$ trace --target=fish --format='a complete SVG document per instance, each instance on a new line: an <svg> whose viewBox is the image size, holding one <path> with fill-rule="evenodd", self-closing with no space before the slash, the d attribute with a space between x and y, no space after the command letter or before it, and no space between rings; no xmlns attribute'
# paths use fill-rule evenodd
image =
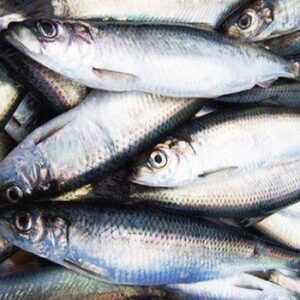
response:
<svg viewBox="0 0 300 300"><path fill-rule="evenodd" d="M229 278L209 281L191 284L186 284L172 285L168 286L169 289L185 296L185 299L190 300L207 299L230 300L232 299L241 300L247 299L256 300L266 299L273 300L285 299L296 300L297 298L295 294L275 284L268 281L249 274L241 274Z"/></svg>
<svg viewBox="0 0 300 300"><path fill-rule="evenodd" d="M299 201L300 190L299 189L300 184L299 162L293 162L293 163L270 167L267 167L237 175L229 176L226 178L204 183L199 179L191 184L180 187L166 188L160 188L135 184L117 180L115 186L108 187L103 183L93 187L83 198L97 199L100 196L106 198L110 197L120 202L152 206L172 211L179 211L185 213L210 217L235 218L241 218L267 216L279 210ZM77 193L78 198L74 200L80 200L79 193Z"/></svg>
<svg viewBox="0 0 300 300"><path fill-rule="evenodd" d="M177 0L171 1L158 2L147 0L140 1L138 0L113 1L109 0L87 0L83 2L78 0L69 0L65 1L59 0L47 0L31 1L27 0L13 6L11 5L5 5L2 14L0 14L0 29L6 28L10 22L19 22L28 19L40 19L44 17L53 19L107 20L121 21L122 22L127 21L177 24L181 23L200 24L216 27L234 11L243 5L247 0L212 0L208 2L203 0L190 1L186 0L182 1ZM8 3L13 1L9 0Z"/></svg>
<svg viewBox="0 0 300 300"><path fill-rule="evenodd" d="M40 256L93 279L115 284L160 286L168 284L191 283L220 278L246 272L273 269L294 269L298 267L300 260L299 253L286 250L274 245L268 241L246 233L230 226L222 226L200 219L133 207L113 207L71 202L61 203L40 203L10 206L3 209L0 218L0 226L1 234L8 240L22 249Z"/></svg>
<svg viewBox="0 0 300 300"><path fill-rule="evenodd" d="M254 222L254 227L269 237L286 246L292 248L296 250L300 250L300 235L297 229L300 221L300 204L299 202L295 204L277 212L269 216L258 222Z"/></svg>
<svg viewBox="0 0 300 300"><path fill-rule="evenodd" d="M297 295L299 300L300 294L300 280L299 276L298 278L294 276L292 277L285 274L281 271L275 270L276 271L271 271L270 277L270 281L275 283L281 286L286 289L291 291Z"/></svg>
<svg viewBox="0 0 300 300"><path fill-rule="evenodd" d="M34 97L40 101L42 105L47 107L54 112L52 114L57 115L70 109L76 106L83 101L83 99L89 94L89 89L77 83L57 74L56 73L41 65L21 53L8 44L1 42L0 47L0 56L8 70L15 75L15 79L26 87Z"/></svg>
<svg viewBox="0 0 300 300"><path fill-rule="evenodd" d="M32 133L10 153L0 165L0 204L16 203L22 200L37 198L52 194L57 194L69 191L102 178L122 166L130 159L145 148L153 146L160 138L193 117L202 108L203 102L198 99L178 99L143 93L120 93L93 91L80 105L48 122L37 129Z"/></svg>
<svg viewBox="0 0 300 300"><path fill-rule="evenodd" d="M131 182L147 186L164 187L175 187L190 184L196 180L204 183L230 177L235 174L299 160L300 148L300 142L298 138L300 127L300 114L292 109L273 106L261 106L231 109L224 109L190 121L154 146L150 151L143 154L135 159L131 168L129 177Z"/></svg>
<svg viewBox="0 0 300 300"><path fill-rule="evenodd" d="M24 97L12 116L7 123L5 127L5 131L15 142L19 143L25 139L30 133L48 120L54 116L52 112L53 111L45 110L43 105L33 96L28 92Z"/></svg>
<svg viewBox="0 0 300 300"><path fill-rule="evenodd" d="M17 268L14 272L1 277L0 292L0 298L4 300L10 299L21 300L46 299L58 300L63 299L74 300L79 299L90 300L119 300L142 299L184 299L169 292L167 292L162 289L147 287L137 287L114 285L98 281L79 275L74 272L58 266L47 266L34 269L29 265L26 270L26 265L20 270Z"/></svg>
<svg viewBox="0 0 300 300"><path fill-rule="evenodd" d="M297 109L300 108L300 103L299 99L300 93L300 84L296 82L288 82L280 81L267 88L256 87L251 90L246 91L234 94L217 98L216 101L224 102L237 103L253 103L268 104L288 107Z"/></svg>
<svg viewBox="0 0 300 300"><path fill-rule="evenodd" d="M21 100L24 94L24 92L21 87L10 75L3 65L0 62L0 95L1 99L0 104L0 130L3 130L7 122L17 107Z"/></svg>
<svg viewBox="0 0 300 300"><path fill-rule="evenodd" d="M235 40L230 39L211 30L200 30L186 27L145 25L141 26L111 24L71 23L47 20L37 22L15 23L10 25L6 34L8 41L19 50L33 59L60 74L91 88L120 92L125 91L137 91L151 93L180 98L184 97L213 98L250 89L256 85L265 87L280 77L297 79L299 75L299 62L286 60L264 49Z"/></svg>
<svg viewBox="0 0 300 300"><path fill-rule="evenodd" d="M225 22L223 26L227 34L232 37L254 42L265 40L277 37L300 30L300 2L297 0L255 0L257 1L250 2L248 7L245 8L241 11L234 14Z"/></svg>
<svg viewBox="0 0 300 300"><path fill-rule="evenodd" d="M273 52L279 55L284 56L291 56L295 55L300 54L300 29L299 31L286 35L272 39L263 41L260 44L260 45Z"/></svg>

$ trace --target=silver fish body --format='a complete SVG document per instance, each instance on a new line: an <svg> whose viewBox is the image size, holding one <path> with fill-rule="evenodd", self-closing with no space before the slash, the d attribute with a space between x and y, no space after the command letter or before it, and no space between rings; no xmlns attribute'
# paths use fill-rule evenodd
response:
<svg viewBox="0 0 300 300"><path fill-rule="evenodd" d="M229 39L215 32L181 27L144 25L145 26L119 25L96 25L77 23L64 23L57 21L48 21L31 24L12 24L8 30L7 37L13 45L35 60L51 69L84 85L97 89L115 91L139 91L175 97L190 97L213 98L250 89L257 84L264 84L279 77L296 78L299 74L299 64L294 62L285 60L265 50L254 46ZM51 26L52 39L46 38L44 28Z"/></svg>
<svg viewBox="0 0 300 300"><path fill-rule="evenodd" d="M91 300L119 300L140 299L177 299L177 297L170 298L166 292L161 289L112 285L104 282L96 281L63 268L56 266L48 266L32 270L29 265L27 270L17 270L10 274L0 277L0 298L4 300L14 299L19 300L49 299L56 300L63 299L74 300L78 299Z"/></svg>
<svg viewBox="0 0 300 300"><path fill-rule="evenodd" d="M276 105L289 107L294 108L300 108L300 84L296 82L297 83L291 83L279 82L269 87L264 89L265 88L256 87L251 90L246 91L230 95L217 98L216 100L219 101L234 103L256 103L254 102L268 103Z"/></svg>
<svg viewBox="0 0 300 300"><path fill-rule="evenodd" d="M298 229L300 220L300 203L297 203L287 208L282 210L281 210L267 217L261 221L254 224L255 228L256 228L263 233L273 239L291 248L298 250L300 250L300 234Z"/></svg>
<svg viewBox="0 0 300 300"><path fill-rule="evenodd" d="M224 300L232 300L230 299L243 300L247 299L256 300L266 299L269 300L277 300L284 299L295 300L298 298L292 293L277 285L249 274L240 274L240 275L224 279L203 282L191 284L182 284L169 286L170 289L184 295L187 300L209 299Z"/></svg>
<svg viewBox="0 0 300 300"><path fill-rule="evenodd" d="M202 101L197 99L189 99L181 100L148 94L138 93L114 93L93 91L81 105L59 116L36 130L23 141L0 165L2 197L3 205L8 200L12 202L45 194L59 193L73 189L100 179L117 169L140 151L152 145L160 138L195 115L202 105Z"/></svg>
<svg viewBox="0 0 300 300"><path fill-rule="evenodd" d="M239 12L231 17L225 24L225 29L230 36L237 37L251 41L259 41L277 37L300 30L300 4L298 0L258 0L251 3L241 12Z"/></svg>
<svg viewBox="0 0 300 300"><path fill-rule="evenodd" d="M286 269L298 267L299 261L299 255L272 245L266 241L229 226L220 226L206 221L158 212L127 207L111 208L103 206L78 203L51 203L35 205L7 207L0 216L0 224L1 234L16 245L28 251L94 278L112 283L135 285L159 285L181 283L190 283L219 278L248 271L273 269L277 268Z"/></svg>
<svg viewBox="0 0 300 300"><path fill-rule="evenodd" d="M193 183L182 187L172 188L158 188L135 185L130 185L129 192L130 202L134 202L152 205L174 210L179 210L205 216L216 217L246 217L261 216L285 207L298 201L300 189L300 175L299 171L300 163L297 162L285 165L260 169L243 174L231 176L223 179L208 183L202 183L200 179ZM99 195L102 189L99 187Z"/></svg>
<svg viewBox="0 0 300 300"><path fill-rule="evenodd" d="M300 114L291 109L278 107L264 107L259 107L221 110L190 121L167 138L158 143L151 151L137 158L132 169L130 178L132 182L144 185L162 187L174 187L191 183L196 180L205 182L228 178L232 175L269 166L272 166L298 160L300 155L300 142L298 138L300 130Z"/></svg>
<svg viewBox="0 0 300 300"><path fill-rule="evenodd" d="M8 1L7 6L0 10L0 28L5 28L11 22L19 22L25 19L30 19L53 18L60 19L99 20L132 21L159 23L189 23L204 24L215 27L223 21L234 11L244 4L247 0L212 0L208 2L203 0L188 1L172 0L166 0L162 1L152 0L117 0L113 1L109 0L87 0L83 2L79 0L46 0L36 4L29 1L13 5L8 4L13 1Z"/></svg>

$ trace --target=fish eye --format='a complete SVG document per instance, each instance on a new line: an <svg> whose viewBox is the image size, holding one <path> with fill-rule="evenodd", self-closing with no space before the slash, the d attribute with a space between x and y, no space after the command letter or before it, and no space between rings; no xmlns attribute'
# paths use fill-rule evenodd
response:
<svg viewBox="0 0 300 300"><path fill-rule="evenodd" d="M51 39L55 38L58 34L58 30L57 26L54 22L47 20L41 20L43 21L38 21L36 25L37 30L41 36Z"/></svg>
<svg viewBox="0 0 300 300"><path fill-rule="evenodd" d="M18 186L14 185L7 188L5 192L7 200L12 203L16 203L23 198L23 192Z"/></svg>
<svg viewBox="0 0 300 300"><path fill-rule="evenodd" d="M32 227L32 219L29 213L25 213L23 212L19 214L15 217L15 222L14 222L17 229L21 232L28 232Z"/></svg>
<svg viewBox="0 0 300 300"><path fill-rule="evenodd" d="M252 24L252 16L249 14L244 14L239 18L237 23L239 28L243 30L248 29Z"/></svg>
<svg viewBox="0 0 300 300"><path fill-rule="evenodd" d="M167 155L162 151L155 151L151 153L149 161L150 165L154 168L160 169L165 167L166 166L168 161L167 159Z"/></svg>

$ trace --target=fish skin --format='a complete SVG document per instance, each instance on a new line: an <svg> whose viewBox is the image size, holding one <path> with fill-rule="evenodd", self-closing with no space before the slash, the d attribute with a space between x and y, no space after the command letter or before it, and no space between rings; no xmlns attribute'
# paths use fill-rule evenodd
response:
<svg viewBox="0 0 300 300"><path fill-rule="evenodd" d="M77 83L57 74L24 55L15 49L7 43L2 42L0 45L0 55L6 67L16 79L17 81L21 83L44 105L51 109L54 113L59 114L72 108L80 104L89 93L89 89Z"/></svg>
<svg viewBox="0 0 300 300"><path fill-rule="evenodd" d="M0 298L3 300L13 299L18 300L24 300L45 299L58 300L62 299L75 300L81 299L88 300L118 300L141 299L181 299L173 295L161 289L154 288L122 286L114 285L94 280L77 274L64 268L57 266L47 266L33 270L29 265L27 271L24 266L23 270L17 270L13 273L1 277L0 290ZM170 298L172 296L176 298Z"/></svg>
<svg viewBox="0 0 300 300"><path fill-rule="evenodd" d="M291 292L277 285L249 274L240 274L240 275L224 279L210 281L191 284L184 284L168 286L172 291L185 295L186 300L208 299L223 300L233 300L231 299L242 300L248 299L255 300L259 300L263 299L272 300L278 300L282 299L297 300L296 296Z"/></svg>
<svg viewBox="0 0 300 300"><path fill-rule="evenodd" d="M10 154L0 165L1 204L7 203L7 197L6 192L9 187L20 190L23 195L19 200L37 197L45 194L60 193L69 191L102 178L111 173L143 149L153 145L160 138L195 115L203 105L201 100L195 99L189 99L181 100L148 94L138 93L112 93L93 91L81 105L59 116L36 130L30 135L16 148Z"/></svg>
<svg viewBox="0 0 300 300"><path fill-rule="evenodd" d="M115 91L140 91L175 97L190 97L213 98L250 89L257 84L264 84L280 77L295 78L299 76L299 64L292 61L287 61L264 49L235 40L229 39L211 30L200 30L182 27L146 25L142 26L126 25L108 25L80 23L63 23L59 21L51 22L57 29L58 35L49 42L37 33L36 25L32 23L20 24L15 23L10 26L6 35L7 39L18 49L35 60L51 69L84 85L97 89Z"/></svg>
<svg viewBox="0 0 300 300"><path fill-rule="evenodd" d="M39 0L40 3L35 5L28 1L13 8L9 7L4 8L0 20L0 27L5 28L10 21L19 22L25 19L39 18L43 17L55 19L78 19L82 20L87 19L125 21L133 21L157 23L189 23L204 24L215 27L228 17L234 11L243 5L248 0L212 0L208 2L203 0L190 1L170 0L160 1L142 0L127 0L123 1L119 0L115 1L105 0L87 0L83 2L75 0L68 1L64 0ZM15 14L9 13L15 10Z"/></svg>
<svg viewBox="0 0 300 300"><path fill-rule="evenodd" d="M295 204L277 212L267 217L261 221L254 224L254 227L269 237L284 245L297 250L300 250L300 234L298 229L300 221L300 202Z"/></svg>
<svg viewBox="0 0 300 300"><path fill-rule="evenodd" d="M1 98L0 107L0 130L2 130L22 99L24 92L20 86L16 81L11 78L4 66L0 63L0 94Z"/></svg>
<svg viewBox="0 0 300 300"><path fill-rule="evenodd" d="M254 42L273 38L294 32L300 29L300 4L298 0L257 0L252 3L250 2L249 6L245 8L240 12L238 12L228 19L224 24L225 30L228 35L237 38L239 38ZM250 17L250 20L244 19L250 21L249 26L245 24L245 29L241 28L239 21L241 17Z"/></svg>
<svg viewBox="0 0 300 300"><path fill-rule="evenodd" d="M281 56L291 56L296 55L300 53L300 31L298 31L284 36L272 39L261 42L260 45Z"/></svg>
<svg viewBox="0 0 300 300"><path fill-rule="evenodd" d="M132 285L161 285L177 283L189 283L225 277L245 272L272 269L296 268L299 263L299 254L288 251L273 245L267 241L246 233L230 226L219 226L213 223L178 215L171 215L160 212L127 207L111 208L103 206L71 202L69 203L41 203L37 205L11 206L4 209L0 217L0 224L1 234L11 242L23 249L93 278L112 283Z"/></svg>
<svg viewBox="0 0 300 300"><path fill-rule="evenodd" d="M264 89L265 88L256 87L251 90L242 92L235 94L221 97L216 99L218 101L228 102L235 103L254 103L259 102L263 104L268 103L275 105L284 106L292 108L300 108L300 103L299 99L300 95L300 84L297 82L293 83L279 82L269 87Z"/></svg>
<svg viewBox="0 0 300 300"><path fill-rule="evenodd" d="M19 143L25 139L31 132L51 118L55 116L49 110L45 110L44 106L35 98L31 94L27 93L8 122L5 127L5 130L9 135L15 142Z"/></svg>
<svg viewBox="0 0 300 300"><path fill-rule="evenodd" d="M286 108L262 106L219 110L203 117L192 120L166 138L162 140L148 152L135 159L130 172L130 181L143 185L159 187L175 187L189 184L199 179L199 184L228 178L233 175L260 168L290 162L299 159L300 142L298 138L300 127L300 116L295 110ZM154 161L155 156L160 156L161 164Z"/></svg>

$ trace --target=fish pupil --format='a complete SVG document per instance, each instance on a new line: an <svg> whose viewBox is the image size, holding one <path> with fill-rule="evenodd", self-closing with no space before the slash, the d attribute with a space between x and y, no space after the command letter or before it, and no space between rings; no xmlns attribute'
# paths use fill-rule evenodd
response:
<svg viewBox="0 0 300 300"><path fill-rule="evenodd" d="M162 159L161 155L157 154L158 155L155 155L154 159L156 163L160 164L160 162L161 164L163 160Z"/></svg>
<svg viewBox="0 0 300 300"><path fill-rule="evenodd" d="M241 29L245 29L249 28L252 22L252 17L250 15L246 14L245 14L243 15L242 15L238 21L238 24Z"/></svg>
<svg viewBox="0 0 300 300"><path fill-rule="evenodd" d="M13 187L9 187L6 192L7 199L11 202L14 203L21 199L23 195L23 193L20 188L16 186L11 186Z"/></svg>
<svg viewBox="0 0 300 300"><path fill-rule="evenodd" d="M54 38L57 34L57 30L56 26L53 22L49 21L40 21L39 23L38 21L37 27L41 35L42 35L49 38Z"/></svg>

